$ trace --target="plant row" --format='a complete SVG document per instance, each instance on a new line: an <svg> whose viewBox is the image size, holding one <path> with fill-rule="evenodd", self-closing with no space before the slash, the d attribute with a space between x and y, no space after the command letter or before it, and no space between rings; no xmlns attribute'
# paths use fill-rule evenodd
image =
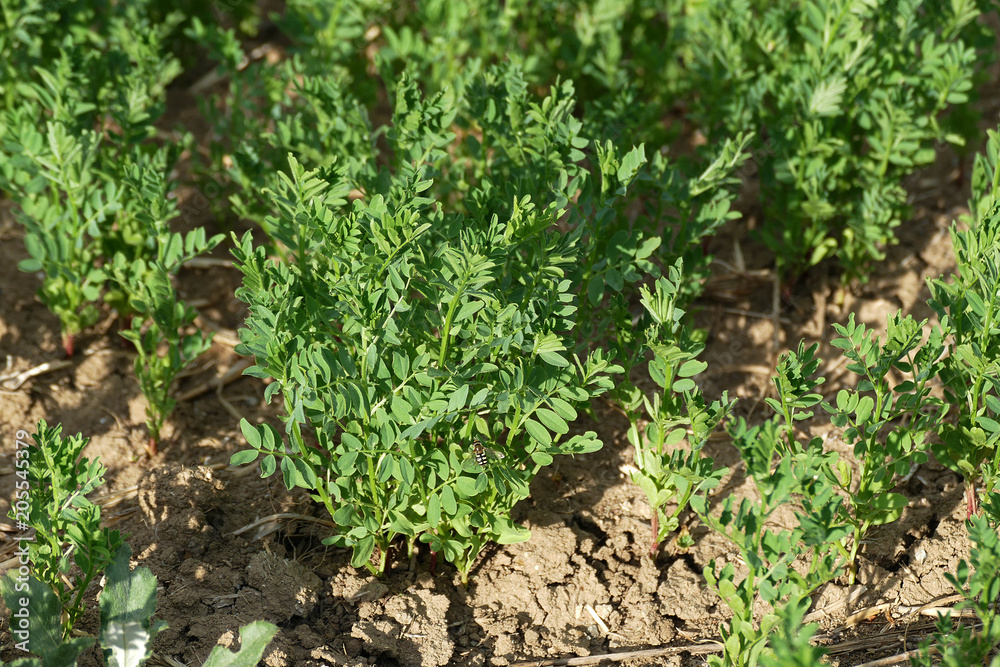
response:
<svg viewBox="0 0 1000 667"><path fill-rule="evenodd" d="M123 334L137 349L136 374L149 403L150 450L155 452L165 418L175 406L168 389L181 370L209 346L210 337L192 328L196 313L179 299L173 280L181 264L221 242L198 227L181 235L170 222L191 217L176 201L176 167L203 174L202 188L228 194L234 213L263 227L270 250L284 257L294 250L268 220L276 211L269 196L292 171L287 155L367 202L386 189L386 179L410 169L412 205L424 198L506 222L525 200L539 208L538 226L571 212L577 191L635 145L657 148L649 169L639 172L642 153L596 188L591 211L577 209L583 267L568 291L589 297L579 320L604 323L589 312L627 284L685 257L686 292L693 296L707 264L699 245L732 215L725 189L740 175L759 184L757 236L774 251L777 270L787 286L807 268L835 254L847 281L866 278L870 262L881 258L905 212L904 178L933 160L942 141L960 145L976 135L969 98L990 52L990 34L977 20L989 2L875 4L843 1L756 3L722 0L700 4L633 2L544 5L433 2L395 5L365 2L297 2L265 20L249 2L232 2L209 10L195 2L168 6L155 0L104 7L92 2L57 6L35 0L5 8L0 49L0 188L14 200L30 257L20 268L43 275L39 296L60 320L64 349L72 356L75 336L98 320L102 301L119 315ZM230 90L203 105L215 131L204 163L189 133L163 130L166 92L200 52L216 59ZM280 31L292 44L293 56L276 63L251 59L238 40L266 26ZM677 113L713 147L667 163L663 156L682 126L663 123L664 114ZM394 121L377 127L368 116L388 96ZM550 106L527 113L539 88L550 88ZM510 67L509 43L523 46L523 55ZM600 326L575 337L577 346L593 339ZM614 189L637 179L627 197Z"/></svg>

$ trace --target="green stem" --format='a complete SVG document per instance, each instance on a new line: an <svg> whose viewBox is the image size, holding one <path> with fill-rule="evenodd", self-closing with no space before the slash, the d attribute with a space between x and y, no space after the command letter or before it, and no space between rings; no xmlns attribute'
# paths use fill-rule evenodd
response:
<svg viewBox="0 0 1000 667"><path fill-rule="evenodd" d="M379 577L383 576L385 572L389 547L389 540L381 540L378 545L380 553L378 565L375 574Z"/></svg>
<svg viewBox="0 0 1000 667"><path fill-rule="evenodd" d="M977 373L972 392L969 394L970 408L970 420L973 424L977 414L979 397L983 395L983 383L987 374L985 369ZM994 307L996 300L996 294L990 299L985 320L982 328L983 334L983 338L988 338L993 327L992 322L994 311ZM981 345L981 349L987 349L989 340L983 340Z"/></svg>
<svg viewBox="0 0 1000 667"><path fill-rule="evenodd" d="M892 154L893 142L893 132L896 127L892 123L890 126L890 135L884 143L885 149L877 171L880 183L884 179L888 168L890 155ZM885 103L888 109L888 117L891 124L894 120L892 114L892 110L889 106L890 102L887 99Z"/></svg>
<svg viewBox="0 0 1000 667"><path fill-rule="evenodd" d="M513 446L513 440L516 432L519 431L522 426L521 419L522 409L519 403L516 408L514 418L511 422L515 428L511 428L508 433L508 439L507 444L509 448Z"/></svg>
<svg viewBox="0 0 1000 667"><path fill-rule="evenodd" d="M372 460L367 467L368 469L368 480L372 499L377 502L378 496L378 487L376 479L376 465L374 460Z"/></svg>
<svg viewBox="0 0 1000 667"><path fill-rule="evenodd" d="M466 276L463 276L462 280L455 293L449 305L449 308L441 338L441 343L438 362L439 369L443 369L447 358L448 347L450 338L450 331L467 280Z"/></svg>
<svg viewBox="0 0 1000 667"><path fill-rule="evenodd" d="M856 524L854 528L854 538L849 553L849 585L853 585L856 581L857 569L856 559L863 532L863 524Z"/></svg>
<svg viewBox="0 0 1000 667"><path fill-rule="evenodd" d="M309 466L309 458L307 449L301 431L301 425L296 420L293 424L292 434L301 457L304 462ZM332 518L335 512L332 501L327 489L327 484L324 482L316 486L315 490ZM318 480L321 477L317 475Z"/></svg>
<svg viewBox="0 0 1000 667"><path fill-rule="evenodd" d="M85 574L83 582L78 585L72 604L67 614L69 621L64 629L64 639L68 639L75 624L84 611L84 605L83 596L86 591L98 572L95 569ZM90 562L93 564L93 557Z"/></svg>

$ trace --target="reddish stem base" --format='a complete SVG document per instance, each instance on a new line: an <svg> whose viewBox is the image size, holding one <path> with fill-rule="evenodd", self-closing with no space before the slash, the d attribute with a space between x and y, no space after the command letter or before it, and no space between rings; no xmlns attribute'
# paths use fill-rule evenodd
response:
<svg viewBox="0 0 1000 667"><path fill-rule="evenodd" d="M658 529L658 516L654 508L651 520L651 540L649 552L650 558L655 561L657 558L659 547L659 543L657 539Z"/></svg>
<svg viewBox="0 0 1000 667"><path fill-rule="evenodd" d="M975 484L973 482L969 482L966 486L967 519L971 518L973 515L978 514L979 509L978 506L978 501L975 488Z"/></svg>

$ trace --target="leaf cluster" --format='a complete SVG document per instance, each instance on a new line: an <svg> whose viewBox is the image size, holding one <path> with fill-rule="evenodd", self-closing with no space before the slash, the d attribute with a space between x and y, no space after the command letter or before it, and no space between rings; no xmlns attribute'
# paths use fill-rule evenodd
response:
<svg viewBox="0 0 1000 667"><path fill-rule="evenodd" d="M14 29L4 46L23 57L14 68L9 91L17 94L0 113L0 187L14 197L16 218L24 227L28 258L20 263L22 271L43 273L39 298L60 318L65 352L72 356L74 336L99 320L101 302L115 309L131 328L123 334L140 350L135 372L149 404L147 422L154 451L164 419L174 406L167 389L181 369L207 347L208 337L183 331L193 322L194 312L180 302L170 279L182 262L213 247L222 237L206 240L204 230L191 231L186 237L170 230L170 221L180 215L175 197L176 185L168 177L186 140L157 147L155 124L164 112L166 87L180 72L180 62L172 56L168 44L185 17L150 1L118 6L107 12L90 12L78 3L63 7L58 27L48 26L41 32L64 30L62 37L52 36L59 48ZM5 8L4 20L20 26L35 25L52 8L26 3Z"/></svg>
<svg viewBox="0 0 1000 667"><path fill-rule="evenodd" d="M385 82L398 81L404 72L422 82L424 94L431 96L452 87L487 67L511 60L523 68L528 79L545 88L560 80L573 80L578 89L578 101L593 108L585 115L589 133L612 138L620 144L664 143L667 135L657 122L659 110L672 105L667 77L652 76L664 68L678 70L672 59L678 32L668 18L683 13L680 3L658 4L647 0L619 2L548 0L539 3L520 0L499 5L481 0L459 3L436 0L387 4L363 0L330 6L326 3L294 2L275 23L294 45L311 75L326 71L364 95L366 106L376 101L370 74L375 69Z"/></svg>
<svg viewBox="0 0 1000 667"><path fill-rule="evenodd" d="M997 322L1000 311L1000 209L996 205L971 228L963 231L952 226L952 240L959 272L949 281L939 279L927 281L932 296L928 303L940 318L942 331L948 336L948 353L940 373L949 414L938 429L940 443L932 448L937 459L960 473L970 484L978 477L984 463L989 464L988 490L995 488L1000 438L1000 328Z"/></svg>
<svg viewBox="0 0 1000 667"><path fill-rule="evenodd" d="M833 325L840 337L832 341L850 362L846 368L859 377L856 389L840 389L833 404L824 404L834 426L844 429L843 440L851 446L858 464L857 472L842 462L835 471L828 471L829 480L849 497L850 521L855 530L851 553L852 564L863 536L871 526L895 521L909 503L904 495L891 492L900 478L927 460L927 439L941 419L941 400L932 396L933 381L939 371L944 347L940 331L934 328L925 342L923 331L926 321L918 322L908 315L904 318L898 313L888 316L885 340L856 323L852 313L847 325ZM890 371L905 378L894 386L889 383Z"/></svg>
<svg viewBox="0 0 1000 667"><path fill-rule="evenodd" d="M733 498L726 499L718 520L706 515L706 499L697 495L691 502L706 522L735 541L748 556L749 576L736 584L733 571L706 572L706 578L734 610L734 619L724 631L727 649L720 665L769 659L763 648L767 631L799 613L793 585L800 573L781 578L779 586L758 573L759 554L768 552L755 540L774 505L794 496L811 511L799 515L801 536L771 551L773 559L816 544L842 564L853 565L863 537L871 526L895 521L907 505L906 497L892 491L900 478L927 459L927 451L964 474L971 484L981 473L986 487L986 516L969 523L978 544L988 520L996 521L995 444L989 439L994 430L993 342L992 303L1000 286L991 282L998 245L995 236L997 210L989 210L974 228L964 231L952 228L959 269L951 282L931 280L931 306L941 319L925 336L927 322L890 314L883 337L856 323L853 314L845 325L834 324L838 337L832 341L848 361L847 369L859 378L854 388L841 389L831 403L823 403L815 346L781 356L774 379L776 397L766 399L778 416L753 429L738 421L733 428L735 442L762 498L758 505L747 499L736 508ZM820 405L854 450L856 469L825 449L821 437L800 446L794 425L812 417L813 406ZM987 621L981 636L961 629L947 645L950 659L976 654L977 646L995 646ZM812 654L805 643L809 633L783 631L770 647L793 662ZM756 595L771 601L776 590L786 591L785 610L754 622L751 603ZM978 159L979 183L989 184L987 159ZM812 475L787 474L804 460ZM968 570L961 570L956 585L960 589L969 583ZM981 201L994 197L989 188L973 195ZM931 392L939 384L944 387L944 400ZM951 623L942 620L941 633L949 630ZM982 576L992 576L987 563ZM795 479L807 484L796 489Z"/></svg>
<svg viewBox="0 0 1000 667"><path fill-rule="evenodd" d="M440 429L437 419L418 430L382 431L379 448L367 440L369 428L341 423L320 429L318 418L288 402L293 366L321 364L334 377L357 377L361 388L375 382L378 366L364 367L361 351L374 347L396 379L381 378L370 403L387 406L395 423L407 428L428 401L436 412L437 386L428 394L408 392L416 369L436 363L441 374L455 353L463 355L450 373L476 362L443 389L449 392L500 392L499 414L512 413L514 422L482 428L457 415L466 405L445 403L453 432L434 435L459 452L475 434L496 443L498 431L511 443L522 428L542 446L553 446L549 432L564 433L569 412L544 405L555 397L571 406L586 404L575 384L603 391L610 381L596 375L611 366L599 355L594 366L570 363L569 351L582 352L602 328L601 300L630 293L643 275L659 275L659 261L687 257L702 268L708 261L690 250L732 216L734 173L741 163L748 136L725 144L717 157L694 178L658 155L648 171L642 145L622 154L612 143L584 137L573 84L557 81L544 99L535 100L518 66L476 69L439 94L425 95L407 69L387 85L395 100L393 124L373 129L360 100L328 78L309 74L305 60L287 63L285 74L298 73L294 96L272 90L264 95L288 105L271 129L247 140L230 155L239 192L231 199L242 214L260 222L271 243L254 251L244 237L236 254L247 276L241 296L252 304L253 346L261 377L279 378L291 418L316 430L353 433L362 443L362 457L393 450L403 438L427 437L423 430ZM355 564L365 563L376 548L384 559L390 534L413 537L425 530L419 523L349 516L347 525L368 524L345 544L356 546ZM360 409L353 395L375 390L336 390L337 382L323 377L302 403L330 404L321 394L332 391L347 411ZM543 370L506 370L492 358L519 350L543 363ZM634 223L622 214L627 201L653 192L653 208ZM535 472L529 467L525 478L500 479L499 491L511 501ZM281 465L301 467L309 489L314 471L330 465L312 451L301 454L316 461ZM334 344L338 357L335 362L305 350ZM684 295L697 293L698 279L684 273ZM433 540L452 558L468 558L446 541ZM588 290L584 310L578 314L575 296L581 284ZM556 420L527 418L535 410L555 410ZM504 381L502 391L482 379L485 371ZM327 489L316 496L324 503L334 503L337 493ZM391 501L403 509L414 505L402 494ZM424 499L436 519L438 503L431 494ZM265 258L271 251L283 259L275 268ZM479 415L488 414L489 401L476 401ZM398 344L408 348L400 359L391 358ZM295 157L277 168L279 152ZM445 510L465 511L446 497ZM524 458L508 456L500 471ZM252 200L245 197L259 188L265 196ZM661 247L663 230L675 239ZM463 527L463 541L477 534ZM323 275L326 286L309 286Z"/></svg>
<svg viewBox="0 0 1000 667"><path fill-rule="evenodd" d="M85 610L83 597L91 582L107 567L123 540L120 532L100 527L100 508L88 499L87 495L103 484L106 468L98 461L91 462L80 456L88 441L78 434L67 438L62 437L62 425L51 427L42 419L32 437L35 443L28 448L28 494L30 505L27 524L35 530L35 538L28 546L35 576L54 591L59 608L66 614L61 625L63 638L68 638L75 624ZM79 572L75 584L69 584L67 576L75 564Z"/></svg>
<svg viewBox="0 0 1000 667"><path fill-rule="evenodd" d="M135 221L136 243L125 245L114 252L108 272L115 287L119 312L132 314L130 328L119 333L136 348L134 370L141 389L148 402L146 424L153 454L165 420L177 403L168 392L175 378L210 346L212 335L197 329L190 331L197 315L195 310L180 300L171 278L184 262L209 251L222 241L222 235L206 238L205 229L199 227L185 234L170 231L169 222L177 213L174 201L168 198L169 186L165 183L162 160L163 152L159 151L150 159L139 158L138 164L126 165L125 183L130 192L130 202L137 207Z"/></svg>

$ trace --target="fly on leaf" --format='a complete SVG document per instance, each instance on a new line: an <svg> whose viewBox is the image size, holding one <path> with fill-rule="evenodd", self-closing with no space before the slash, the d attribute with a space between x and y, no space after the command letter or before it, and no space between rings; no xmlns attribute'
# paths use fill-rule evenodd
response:
<svg viewBox="0 0 1000 667"><path fill-rule="evenodd" d="M477 464L482 468L486 468L491 460L499 460L505 458L504 454L495 450L485 446L478 439L474 439L472 447L472 453Z"/></svg>

